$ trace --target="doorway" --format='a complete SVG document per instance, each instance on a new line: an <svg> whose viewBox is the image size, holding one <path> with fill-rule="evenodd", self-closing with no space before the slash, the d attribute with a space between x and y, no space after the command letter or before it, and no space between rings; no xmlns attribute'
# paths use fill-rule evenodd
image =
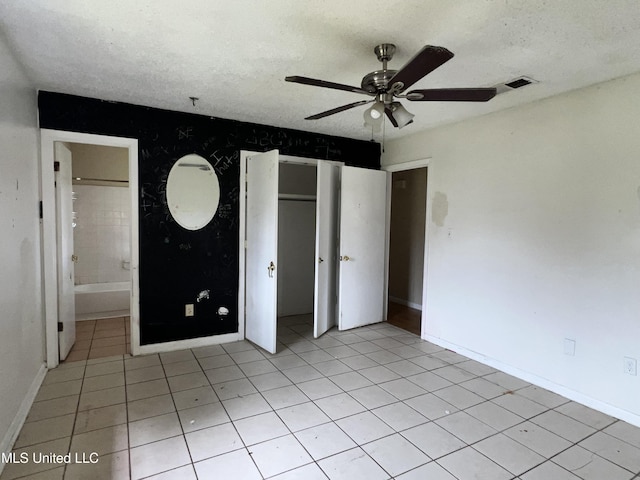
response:
<svg viewBox="0 0 640 480"><path fill-rule="evenodd" d="M279 164L278 201L278 260L279 270L277 288L277 307L278 327L282 324L301 323L313 326L314 310L314 291L316 228L316 165L290 163L282 160Z"/></svg>
<svg viewBox="0 0 640 480"><path fill-rule="evenodd" d="M66 361L74 361L99 358L130 353L130 296L131 286L130 197L128 148L65 142L56 142L56 162L60 147L65 147L69 150L71 161L72 206L73 218L72 224L73 288L76 328L75 342L65 359L61 337L60 358ZM56 190L59 196L60 181L58 178Z"/></svg>
<svg viewBox="0 0 640 480"><path fill-rule="evenodd" d="M340 331L384 321L386 316L388 196L390 181L388 174L382 171L341 165L336 162L321 160L316 162L316 196L314 302L314 337L318 338L336 324ZM245 274L241 279L239 299L245 304L245 338L272 353L276 353L278 277L282 269L278 267L278 202L279 164L281 159L277 150L263 153L241 152L241 186L247 186L246 195L241 191L241 233L246 253L241 259L241 269Z"/></svg>
<svg viewBox="0 0 640 480"><path fill-rule="evenodd" d="M241 152L241 186L247 185L246 195L241 195L241 238L245 238L245 254L241 256L241 270L246 273L241 277L239 299L244 300L246 290L245 315L245 337L271 353L276 353L278 318L283 322L298 321L312 325L314 336L318 337L335 324L335 286L337 279L335 273L337 219L334 210L336 199L338 166L333 162L279 155L277 149L266 153Z"/></svg>
<svg viewBox="0 0 640 480"><path fill-rule="evenodd" d="M425 252L425 239L427 188L427 166L405 169L392 172L389 259L389 301L387 321L391 324L420 336L422 331Z"/></svg>
<svg viewBox="0 0 640 480"><path fill-rule="evenodd" d="M137 185L138 173L138 141L133 139L41 129L41 174L43 277L45 316L46 354L48 368L54 368L59 364L62 344L58 331L61 322L64 332L64 325L71 322L75 325L75 289L60 291L61 282L58 276L58 256L59 252L70 261L79 259L75 252L62 250L57 232L59 224L56 213L56 173L54 169L57 151L62 146L81 144L88 146L117 147L126 150L128 181L133 185ZM138 263L138 205L137 188L131 188L118 200L127 204L129 212L128 224L124 227L128 230L128 242L129 260L123 259L120 267L126 270L126 283L131 286L128 293L130 309L130 326L125 331L125 336L130 338L132 354L136 354L139 348L139 315L138 302L139 294ZM75 328L67 330L64 349L74 344L76 339ZM73 317L69 312L71 308L59 308L62 303L72 305ZM75 206L70 206L70 210L75 210ZM86 260L92 259L89 253ZM69 184L72 179L69 173Z"/></svg>

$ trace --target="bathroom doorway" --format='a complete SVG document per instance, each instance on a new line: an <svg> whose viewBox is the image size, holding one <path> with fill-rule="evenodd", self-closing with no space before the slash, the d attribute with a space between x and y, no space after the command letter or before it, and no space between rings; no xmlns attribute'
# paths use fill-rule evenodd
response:
<svg viewBox="0 0 640 480"><path fill-rule="evenodd" d="M128 148L65 142L71 156L72 173L74 287L76 340L65 361L77 361L130 353L130 314L131 216Z"/></svg>
<svg viewBox="0 0 640 480"><path fill-rule="evenodd" d="M41 166L42 214L46 343L48 368L53 368L65 357L70 361L123 354L136 351L139 346L138 307L138 203L137 188L129 188L129 184L137 186L137 140L131 139L41 129ZM71 185L72 199L67 204L73 213L70 217L73 225L71 246L60 241L59 228L61 223L56 192L61 173L55 171L58 153L67 150L72 171L65 173ZM72 259L74 280L71 294L59 288L62 283L58 273L60 260ZM70 321L75 326L78 313L78 331L68 327L64 345L59 336ZM69 353L61 350L75 344Z"/></svg>

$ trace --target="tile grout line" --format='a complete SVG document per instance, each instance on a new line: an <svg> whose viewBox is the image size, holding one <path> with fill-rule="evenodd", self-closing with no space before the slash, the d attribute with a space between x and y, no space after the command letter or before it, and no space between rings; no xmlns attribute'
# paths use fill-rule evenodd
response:
<svg viewBox="0 0 640 480"><path fill-rule="evenodd" d="M483 379L485 377L494 373L498 373L501 371L497 371L489 373L485 373L480 375L471 371L469 371L457 365L469 361L473 361L468 359L457 361L451 364L451 360L443 360L438 357L426 352L419 350L422 354L415 357L408 358L402 355L398 355L400 360L391 362L381 363L375 360L370 359L376 363L376 367L366 367L358 369L352 368L349 364L345 364L343 361L344 358L349 358L357 356L369 356L366 354L360 353L357 349L356 352L358 353L345 357L335 357L332 355L330 360L326 360L326 362L336 361L350 369L349 372L344 373L357 373L361 375L359 372L367 368L375 368L382 367L392 371L399 376L398 380L402 379L408 381L424 390L425 393L419 394L412 397L401 399L397 397L392 393L381 387L382 384L387 383L387 381L377 382L373 382L372 385L362 387L348 391L345 390L341 387L333 382L332 377L340 374L335 374L331 376L327 375L321 371L316 368L317 365L324 362L320 362L310 363L304 359L305 358L300 355L305 353L317 351L328 353L325 351L329 348L335 348L333 347L322 347L314 343L313 340L306 336L296 333L300 340L293 341L286 344L282 344L288 349L292 351L291 356L295 356L305 364L300 367L310 367L314 370L318 372L321 376L317 379L309 380L303 380L295 382L290 379L284 372L291 369L282 369L273 363L273 358L271 358L262 353L262 350L252 344L248 344L251 346L251 350L241 350L237 352L229 352L223 347L221 347L223 353L217 355L226 355L230 357L232 361L234 366L239 369L242 373L242 378L221 382L214 384L211 379L207 374L200 360L194 353L192 349L188 350L194 358L199 368L198 373L202 373L205 376L208 386L212 389L215 396L218 400L220 404L221 408L223 408L230 422L245 448L248 451L250 447L247 446L238 429L235 423L236 420L232 420L224 404L222 399L218 396L215 389L215 385L235 381L246 380L256 391L251 393L253 394L255 393L260 394L260 398L269 406L269 412L265 412L240 418L237 421L243 420L246 418L256 417L265 413L275 413L277 417L284 425L286 429L289 433L276 437L270 438L252 445L252 446L268 442L275 439L285 437L283 436L291 435L308 455L313 461L291 469L277 473L276 476L306 465L310 465L311 463L315 463L317 467L323 471L319 464L319 460L314 459L310 454L306 447L299 441L296 435L287 424L283 421L278 412L266 399L264 392L268 391L270 390L258 389L252 378L262 374L248 376L242 368L242 365L252 362L246 362L240 363L230 354L235 353L239 353L245 351L256 351L260 353L264 358L262 359L268 361L276 368L276 372L277 372L283 375L291 382L290 385L295 387L300 390L303 396L308 400L302 403L311 403L318 408L320 408L315 402L324 398L327 398L338 395L347 394L348 397L364 408L364 412L359 412L342 418L348 418L365 412L369 413L373 415L377 418L383 423L389 426L394 432L379 438L375 439L361 445L354 441L353 438L336 423L338 419L329 418L327 422L321 424L332 424L336 426L343 433L354 442L356 446L352 448L358 448L364 452L367 458L371 459L374 463L382 468L382 466L362 448L363 446L394 435L397 434L399 435L413 445L402 433L404 431L415 427L409 427L403 430L399 431L394 428L381 418L380 418L372 411L385 405L379 406L377 407L367 408L365 404L361 403L357 398L352 395L355 392L374 386L381 388L385 392L395 399L395 402L386 405L392 405L397 403L406 405L406 406L419 413L421 413L410 405L404 403L408 400L427 394L431 394L440 399L445 403L449 403L446 399L439 396L437 392L451 387L458 386L464 390L477 395L474 391L462 385L462 383L473 380L478 379ZM595 430L586 436L575 441L569 441L570 445L558 452L550 456L540 455L545 459L541 463L537 464L519 475L523 475L543 464L547 462L551 462L564 470L567 470L560 465L553 463L552 459L572 448L575 446L580 446L579 443L583 442L588 439L601 432L605 434L604 430L615 424L619 422L619 420L615 420L611 423L596 429L592 424L588 424L578 419L557 410L559 408L563 406L571 403L571 401L567 400L564 402L552 407L541 403L537 400L530 398L525 395L520 395L521 397L538 405L544 407L544 411L538 413L532 416L527 418L523 417L519 414L508 409L505 409L517 417L522 418L522 422L517 423L506 428L498 429L490 424L476 417L467 411L479 405L484 405L488 403L500 408L506 408L494 402L497 398L499 398L506 394L507 392L502 393L504 394L489 398L485 398L484 396L480 395L479 396L482 400L478 403L462 408L458 409L459 412L465 413L470 416L477 421L494 429L495 429L495 433L476 441L472 443L468 443L461 439L465 446L441 456L436 458L432 458L418 447L416 446L417 449L423 453L430 459L429 463L432 461L436 463L440 459L459 451L467 447L470 447L476 452L503 468L503 467L490 457L477 450L476 450L475 446L479 443L489 438L502 434L507 430L518 426L526 422L532 421L537 418L550 412L554 412L564 417L565 416L569 419L586 426L594 429ZM409 379L412 375L406 376L391 369L386 366L392 363L396 363L402 361L407 361L412 363L412 358L424 357L425 356L433 358L437 358L447 363L446 364L436 368L429 370L416 363L413 363L424 370L423 373L428 372L443 378L451 383L450 385L433 390L428 390L423 388ZM335 385L341 392L334 395L330 395L325 397L320 397L314 400L311 399L304 390L300 389L299 385L311 381L320 380L325 379ZM122 362L123 366L123 374L125 381L123 388L125 389L125 405L126 413L127 431L127 435L129 458L129 474L132 475L132 471L131 458L130 453L132 448L130 444L129 418L129 400L127 387L128 385L126 380L127 378L127 370L124 368L126 364L125 357L121 355L119 359L114 359L114 361ZM71 448L71 444L76 436L74 432L76 425L77 421L77 417L79 413L79 408L80 400L85 383L84 383L87 378L91 378L103 376L108 374L96 375L92 377L87 377L87 368L91 365L87 365L88 360L85 360L83 366L83 373L80 388L80 394L78 395L78 399L76 403L76 406L71 434L69 441L69 448ZM457 381L452 382L447 378L442 376L433 370L437 370L446 368L448 367L454 367L462 370L473 376L467 380ZM191 461L192 468L195 468L195 465L189 447L188 443L186 441L186 434L178 413L179 411L177 407L176 402L173 396L173 393L169 387L169 394L171 394L171 398L178 420L180 424L180 428L182 433L181 435L183 438L187 447ZM312 350L297 352L289 348L288 346L300 341L305 342L309 342L313 343L316 348ZM373 343L381 349L375 351L388 352L392 354L397 355L397 354L391 350L397 350L401 348L408 347L414 344L404 344L402 347L396 346L379 347L379 345L374 343L374 341L379 339L368 340L363 338L361 342L355 342L360 343L366 342ZM628 470L627 468L623 467L614 461L608 459L588 449L585 449L590 453L596 455L601 458L605 461L624 469L624 470ZM164 380L168 383L169 378L172 378L167 376L167 372L165 368L165 363L159 355L158 356L160 365L162 369L164 376ZM534 422L534 424L542 430L546 431L563 439L566 441L568 439L554 432L549 430L543 426L539 425ZM532 452L538 454L535 450L533 450L523 443L514 438L508 437L512 440ZM609 435L615 440L631 446L631 447L635 447L635 445L629 443L625 440L619 438L613 435ZM432 423L438 425L436 422L438 418L434 419L431 419L425 416L427 421L423 424L419 424L422 425ZM336 335L335 340L339 342L344 346L351 348L352 343L349 344L343 343L339 339L341 335ZM516 392L535 385L531 384L528 384L526 385L514 390ZM217 454L211 457L201 460L203 461L208 459L217 457L230 452L224 452L226 453ZM494 383L490 380L485 380L501 388L506 388L501 385ZM459 438L445 428L444 430L448 433L456 438ZM234 398L242 398L244 395L237 395L237 397L233 397L226 400L230 400ZM338 452L338 453L330 455L321 459L322 460L338 454L342 452ZM636 474L633 478L638 480L640 478L640 474ZM415 467L409 471L419 468L425 464ZM212 355L210 356L201 358L208 358L218 356L216 355ZM96 391L107 390L113 387L108 387L110 388L96 390ZM252 458L254 466L257 468L257 464ZM67 467L65 466L64 474L66 475L67 471ZM177 468L182 468L180 467L175 467L167 471L173 470ZM151 475L156 475L162 472L157 472ZM173 376L188 375L186 374L181 374L179 375L175 375ZM154 395L151 397L145 397L148 398L152 398L158 395ZM316 427L307 427L309 430ZM394 338L390 336L386 336L385 338ZM94 365L100 365L101 363L97 363ZM544 391L541 387L537 387ZM133 372L137 369L132 369ZM152 418L155 415L147 418ZM351 334L356 335L355 332ZM454 407L456 405L450 404ZM291 367L294 368L300 368L298 367ZM146 368L145 366L140 368ZM193 431L202 430L200 429L196 430ZM150 444L155 442L149 442ZM264 477L261 472L261 476ZM263 361L261 360L255 360L258 361ZM281 387L275 387L278 388L283 388ZM288 407L282 407L285 408L290 408ZM203 427L206 428L211 428L209 427ZM186 390L191 390L191 388ZM320 410L324 412L321 408ZM308 429L304 429L303 431ZM101 362L104 363L108 362ZM445 417L438 417L441 418Z"/></svg>
<svg viewBox="0 0 640 480"><path fill-rule="evenodd" d="M76 404L76 407L74 415L74 419L69 440L69 452L71 449L73 442L76 424L77 424L77 419L79 412L79 407L86 374L86 362L83 368L83 372L82 379L78 396L78 400ZM63 480L67 474L69 466L68 464L65 464L63 470Z"/></svg>
<svg viewBox="0 0 640 480"><path fill-rule="evenodd" d="M250 446L252 446L257 445L263 443L265 443L278 438L281 438L288 435L292 435L296 441L297 441L312 460L313 461L308 463L304 465L307 465L313 463L314 463L324 472L318 463L303 444L300 442L295 434L290 428L283 420L276 409L274 409L271 405L266 399L260 390L258 390L253 382L252 382L250 377L245 376L245 377L261 396L266 403L270 406L271 410L280 420L285 426L289 432L289 434L287 434L277 437L272 438L256 444ZM329 417L329 421L321 424L317 425L316 426L328 424L332 423L333 424L343 432L349 438L353 441L356 446L362 450L361 445L360 445L348 435L348 433L343 431L340 427L336 422L335 420ZM313 366L307 362L296 352L292 350L292 355L295 355L307 364L304 366L309 366L313 368L317 371ZM318 408L322 411L322 409L316 405L315 401L310 398L304 391L301 391L303 395L307 398L308 401L312 403ZM284 371L277 366L273 365L278 369L278 373L279 372L285 376L289 381L293 381L284 373ZM234 362L238 368L242 371L241 364L237 363L237 361L232 357L231 357ZM344 391L341 393L346 393L351 398L359 404L364 408L366 409L366 407L365 407L358 402L355 398L351 397L348 393L343 390ZM296 467L293 467L292 469L282 472L280 472L276 475L279 475L288 471L294 470L295 468L299 468L300 466ZM363 451L367 457L372 459L375 463L375 460L368 455L366 451L363 450ZM243 417L243 419L245 418L249 418L257 416L262 414L257 414L247 417ZM318 372L319 374L323 376L320 378L328 378L320 372ZM292 386L293 385L297 387L297 383L296 382L292 382ZM340 359L334 357L331 359L340 361L338 360ZM240 435L239 432L237 432L243 442L244 445L244 441ZM265 357L266 360L270 361L269 357ZM323 347L318 347L319 350L325 350L321 348ZM249 449L249 448L245 443L245 448ZM311 428L315 428L313 425L312 427L308 427ZM261 471L261 475L265 478L262 474L262 472ZM251 452L249 452L249 453L251 457ZM260 471L259 467L257 471ZM307 353L305 352L299 352L302 353ZM295 368L300 368L298 367L292 367ZM321 397L324 398L329 398L327 397ZM306 430L305 428L301 431ZM254 463L255 465L255 459L254 461L253 459ZM286 408L290 408L288 407L283 407ZM259 351L261 350L257 350L255 351ZM300 383L304 383L306 382L302 382ZM368 409L365 411L369 411ZM322 412L325 413L326 416L326 412ZM303 336L300 337L304 338ZM226 353L229 354L229 352ZM244 375L244 370L243 373ZM303 402L306 403L308 402ZM343 417L346 418L348 417ZM233 419L232 422L233 424ZM257 468L257 463L256 466ZM237 427L236 430L237 431Z"/></svg>
<svg viewBox="0 0 640 480"><path fill-rule="evenodd" d="M329 421L318 425L309 427L299 431L304 431L313 428L315 428L321 425L332 424L347 436L356 446L356 447L351 448L342 452L338 452L332 455L330 455L319 460L331 457L331 456L340 454L353 449L357 448L363 451L366 456L370 459L377 465L386 473L388 473L383 467L364 450L363 450L361 445L357 442L346 432L336 423L336 420L330 417L316 404L315 400L312 400L305 392L301 390L303 395L312 403L324 413L329 419ZM293 431L292 432L290 428L283 420L275 409L273 409L274 412L290 432L290 433L302 447L309 456L313 461L309 463L315 463L320 470L328 477L328 473L320 466L319 461L315 459L304 445L300 441ZM346 391L336 385L342 392L347 394L351 398L364 408L366 409L364 410L371 413L374 415L372 412L354 398ZM284 472L281 472L276 475L278 475L294 470L300 467L295 467L291 469ZM320 378L326 378L331 382L330 377L326 376L320 372L319 373L323 376ZM279 372L286 376L286 374L276 366ZM340 358L333 357L332 360L336 360L340 362ZM347 418L351 416L358 415L354 414L343 418ZM326 352L321 346L319 349ZM297 387L297 383L292 383L293 385ZM398 432L394 432L393 434L387 435L390 436ZM329 398L330 396L326 397L320 397L323 398ZM294 352L294 354L299 356L301 358L299 355ZM313 365L309 364L313 369ZM319 370L314 368L317 372ZM306 353L305 351L300 353ZM289 378L290 382L292 380ZM339 393L335 395L340 395ZM386 438L386 436L382 438ZM284 407L287 408L289 407ZM359 412L362 413L364 412Z"/></svg>
<svg viewBox="0 0 640 480"><path fill-rule="evenodd" d="M236 425L235 425L234 421L229 414L221 398L219 398L220 402L231 422L238 436L242 442L246 450L257 470L264 480L265 477L256 462L253 456L251 451L249 451L249 447L238 430ZM248 381L261 397L264 402L270 407L272 412L276 415L289 431L289 434L292 435L297 439L289 427L280 417L275 409L271 405L267 400L262 393L251 380L248 376L245 375L245 379ZM222 347L224 351L225 349L226 354L231 358L234 363L236 367L240 369L244 376L244 372L237 361L230 355L230 352L227 352L223 345ZM209 383L215 394L214 384L211 383L211 380L208 375L205 374ZM264 442L269 441L277 438L281 438L287 435L284 435L280 437L275 437ZM278 367L274 365L278 372L283 373ZM248 417L242 417L245 418L249 418L257 416L262 414L258 414ZM264 356L261 352L254 347L254 349L260 353ZM269 361L269 358L265 357L266 360ZM305 448L305 452L309 453ZM312 459L314 458L310 455L309 455ZM263 441L258 443L264 443ZM224 381L220 383L225 383ZM279 474L284 472L280 472ZM270 412L265 412L268 413ZM243 419L238 419L241 420Z"/></svg>
<svg viewBox="0 0 640 480"><path fill-rule="evenodd" d="M174 438L181 436L183 440L189 456L191 466L195 473L194 461L186 438L186 434L182 425L175 400L169 384L164 362L160 354L156 354L160 363L160 366L164 375L164 379L167 383L170 398L175 409L175 413L182 433L176 436L160 439L137 446L138 447L169 439L170 438ZM174 470L186 466L186 464L170 468L172 469L159 472L155 472L143 478L147 478ZM145 419L163 415L165 414L161 414L139 419L140 420L147 420ZM131 479L133 480L133 475L131 469ZM155 397L146 397L150 399ZM128 402L127 404L127 411L128 409ZM157 396L163 396L162 395L155 395ZM148 368L147 366L142 368Z"/></svg>
<svg viewBox="0 0 640 480"><path fill-rule="evenodd" d="M132 451L130 430L129 425L129 401L127 385L127 372L125 360L123 355L122 363L124 382L125 409L126 424L127 436L127 445L128 467L129 479L133 479L133 469L131 457L132 457L131 452Z"/></svg>
<svg viewBox="0 0 640 480"><path fill-rule="evenodd" d="M569 403L571 402L567 398L567 401L560 404L554 407L551 407L547 405L541 404L539 405L541 405L546 408L546 410L527 419L523 417L523 422L516 424L501 430L497 430L496 433L472 443L468 443L461 439L460 440L462 441L468 446L473 448L473 444L474 445L482 441L497 435L509 429L526 422L531 420L539 416L551 411L556 411L556 413L562 415L562 413L555 410L560 407ZM560 452L557 453L551 457L545 459L545 461L549 461L556 456L570 448L577 445L581 442L610 426L612 424L604 426L600 429L593 432L586 437L574 443L565 449ZM431 393L435 395L439 398L446 402L446 400L438 396L436 392L445 388L448 388L455 385L462 386L459 384L464 382L457 382L459 383L452 382L452 385L445 387L432 391L427 392L427 393ZM490 402L494 399L487 399L483 397L483 401L477 404L470 406L465 409L459 409L459 411L464 412L469 409L475 406L489 402ZM432 370L437 370L441 368L445 368L449 366L454 366L458 364L456 363L462 363L465 361L464 360L459 362L453 363L448 364L450 365L443 366ZM538 455L542 456L527 446L519 442L515 439L511 439L513 440L534 453L538 454ZM487 458L492 462L497 464L498 463L494 461L474 448L474 450ZM481 378L485 376L490 374L481 375L477 375L472 372L468 372L476 376L473 378ZM516 390L515 391L524 389L529 387L533 385L534 384L528 384ZM450 454L460 450L467 447L462 447L462 448L449 453L437 458L442 458ZM528 400L532 401L539 404L536 400L531 399L525 396L522 396ZM481 420L480 419L476 419L477 420L484 424L490 426L488 427L495 428L492 426L487 424ZM539 464L535 465L532 469L535 468L545 462L544 461ZM432 422L435 423L435 420L429 419L428 423ZM521 475L524 473L528 472L529 470L526 471L520 474L515 474L516 476ZM538 425L538 426L544 430L548 431L547 429L543 427ZM620 468L624 468L614 462L612 462L613 464L622 467ZM580 420L572 419L580 423L582 423ZM552 432L548 432L555 435L558 435L556 433ZM439 376L437 372L431 372ZM506 388L498 384L495 384L503 388ZM521 416L513 412L510 412L518 416ZM404 402L404 400L397 399L401 402ZM374 384L379 386L379 382ZM409 359L404 359L410 361L411 361L410 357ZM445 380L450 381L449 379L445 378ZM390 351L387 347L386 351ZM586 425L592 428L594 428L589 425ZM471 415L474 419L476 418L472 415ZM408 407L412 408L409 404ZM495 397L493 398L498 398L499 396ZM616 423L615 421L611 424ZM503 395L507 393L506 391ZM401 378L405 378L407 377L403 377ZM474 393L476 392L472 392L470 393ZM564 438L562 437L560 436L560 438ZM503 468L505 467L500 466ZM504 469L507 471L509 470ZM429 371L431 370L426 370ZM473 379L468 379L471 380ZM362 387L365 388L367 387ZM461 387L464 388L466 387ZM350 392L345 392L348 393ZM505 407L500 407L503 408ZM572 417L567 417L570 418ZM401 432L396 432L399 433ZM384 438L386 437L381 437ZM513 472L508 472L511 473Z"/></svg>
<svg viewBox="0 0 640 480"><path fill-rule="evenodd" d="M381 468L384 472L390 475L388 471L384 469L385 468L381 465L362 448L362 446L382 439L390 437L394 435L399 435L403 437L401 438L405 438L402 435L385 422L383 421L385 420L379 419L379 420L386 425L392 430L393 430L393 433L384 436L371 441L364 444L359 444L351 435L338 425L337 420L329 417L330 421L319 425L333 424L337 428L349 438L349 439L357 446L343 451L342 452L338 452L328 456L321 459L320 460L327 458L330 458L331 456L340 454L357 448L358 449L362 451L367 457L368 458ZM337 385L336 386L345 394L346 394L364 408L365 408L365 412L370 413L376 417L374 418L378 418L371 410L364 405L351 395L349 391L346 391ZM319 460L316 460L298 439L295 433L291 432L298 441L313 460L314 462L318 467L322 471L327 475L328 475L326 471L318 464ZM322 378L329 380L332 384L336 385L331 381L331 377L325 375L320 372L319 372L322 376ZM339 420L340 420L358 415L364 412L359 412L345 417L341 417ZM318 408L322 411L323 411L316 403L316 401L312 399L307 396L307 397L310 401L312 403ZM388 393L397 401L392 403L398 403L402 402L402 401L389 392L386 393ZM341 364L341 358L333 357L332 360L336 360L340 362ZM312 428L316 428L313 426L306 429L300 430L303 431L308 430ZM319 347L319 349L326 352L325 348ZM427 458L431 459L425 452L421 452L424 453ZM352 368L347 365L351 370L352 371L356 371L356 370ZM328 396L326 397L320 397L320 399L324 398L328 398L332 396ZM280 372L284 374L284 373L281 369ZM367 387L362 387L361 389L364 388L369 388ZM339 395L341 394L335 394L337 395L332 395L334 396ZM350 345L344 344L342 345L344 345L348 346ZM303 390L302 393L306 395ZM309 365L313 367L313 365L309 364ZM289 427L285 423L285 426ZM419 468L421 466L419 466L415 468ZM428 461L424 464L429 463ZM297 386L298 385L294 383L294 385L296 385ZM307 353L305 352L300 352L303 353ZM361 354L360 353L358 352L360 356ZM277 414L277 411L274 412ZM321 363L323 362L319 362L317 363ZM355 390L359 390L359 389L355 389ZM324 412L325 414L326 416L326 412ZM405 473L407 472L403 472L401 473ZM304 383L306 382L301 382ZM376 385L378 384L373 384Z"/></svg>

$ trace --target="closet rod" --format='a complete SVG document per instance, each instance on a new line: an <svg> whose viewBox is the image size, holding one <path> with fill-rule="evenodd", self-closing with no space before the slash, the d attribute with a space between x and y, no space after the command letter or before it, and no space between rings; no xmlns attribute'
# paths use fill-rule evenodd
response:
<svg viewBox="0 0 640 480"><path fill-rule="evenodd" d="M278 195L278 199L280 200L295 201L306 201L315 202L316 200L316 196L314 195L292 194L284 194L282 193Z"/></svg>
<svg viewBox="0 0 640 480"><path fill-rule="evenodd" d="M86 181L103 182L116 183L127 184L130 182L127 180L119 180L109 179L99 178L77 177L73 177L72 180L75 181Z"/></svg>

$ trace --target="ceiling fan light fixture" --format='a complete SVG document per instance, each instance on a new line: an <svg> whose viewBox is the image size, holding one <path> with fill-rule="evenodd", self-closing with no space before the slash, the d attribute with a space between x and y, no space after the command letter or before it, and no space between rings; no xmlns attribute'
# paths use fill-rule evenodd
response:
<svg viewBox="0 0 640 480"><path fill-rule="evenodd" d="M372 128L374 132L380 131L383 122L384 104L380 102L375 102L374 105L365 111L363 115L365 127Z"/></svg>
<svg viewBox="0 0 640 480"><path fill-rule="evenodd" d="M402 128L407 125L413 121L414 115L405 109L403 105L399 102L394 102L390 104L390 109L393 116L398 125L398 128Z"/></svg>
<svg viewBox="0 0 640 480"><path fill-rule="evenodd" d="M375 121L382 118L384 111L384 104L378 101L376 101L370 108L365 111L365 118L371 120Z"/></svg>

